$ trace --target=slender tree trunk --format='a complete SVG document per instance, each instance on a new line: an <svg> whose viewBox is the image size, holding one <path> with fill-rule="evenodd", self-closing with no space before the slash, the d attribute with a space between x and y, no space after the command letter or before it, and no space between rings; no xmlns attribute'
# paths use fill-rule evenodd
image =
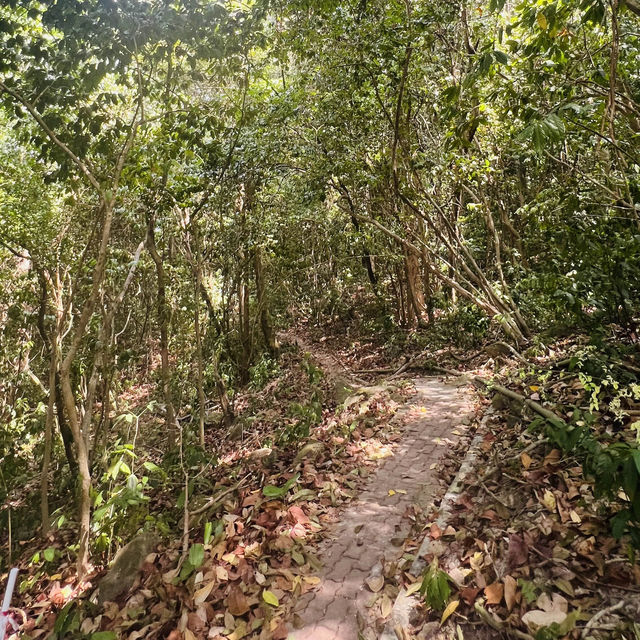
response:
<svg viewBox="0 0 640 640"><path fill-rule="evenodd" d="M272 325L266 293L265 289L263 249L259 244L254 249L254 272L256 284L256 294L262 332L269 352L274 356L278 350L278 345Z"/></svg>
<svg viewBox="0 0 640 640"><path fill-rule="evenodd" d="M45 445L42 464L40 494L41 496L41 533L43 538L47 536L50 526L49 520L48 483L48 478L51 455L52 443L52 435L54 419L55 397L55 384L57 369L57 348L51 348L49 382L49 393L45 424ZM54 341L57 342L57 329Z"/></svg>
<svg viewBox="0 0 640 640"><path fill-rule="evenodd" d="M199 238L197 230L195 232L195 258L194 262L195 272L194 309L194 328L196 343L197 377L198 412L199 434L199 439L201 447L205 447L205 404L204 381L204 371L202 341L200 325L200 292L202 288L202 273L201 254L199 244Z"/></svg>
<svg viewBox="0 0 640 640"><path fill-rule="evenodd" d="M407 250L405 253L405 263L407 283L407 297L417 321L418 326L424 326L424 321L423 314L425 307L424 296L421 287L420 273L418 256L414 253Z"/></svg>
<svg viewBox="0 0 640 640"><path fill-rule="evenodd" d="M249 377L249 371L251 352L250 317L249 312L249 289L247 285L246 268L246 261L243 253L240 258L244 268L238 277L238 313L240 340L241 346L239 371L241 384L247 384Z"/></svg>
<svg viewBox="0 0 640 640"><path fill-rule="evenodd" d="M160 334L161 373L163 398L165 406L165 423L167 431L169 449L176 448L177 430L171 385L171 371L169 355L169 323L170 313L166 297L166 276L163 261L157 250L155 239L155 218L151 215L148 223L147 246L150 255L156 267L157 289L157 309Z"/></svg>

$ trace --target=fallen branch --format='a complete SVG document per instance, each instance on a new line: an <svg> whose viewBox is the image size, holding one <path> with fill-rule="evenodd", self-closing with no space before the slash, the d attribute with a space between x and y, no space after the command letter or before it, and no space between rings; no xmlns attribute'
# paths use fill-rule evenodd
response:
<svg viewBox="0 0 640 640"><path fill-rule="evenodd" d="M250 474L248 474L235 484L209 499L204 505L190 512L191 517L201 514L219 504L221 504L225 497L243 486Z"/></svg>
<svg viewBox="0 0 640 640"><path fill-rule="evenodd" d="M624 599L608 607L597 612L587 623L582 632L581 637L582 639L586 639L588 635L589 631L595 627L597 622L606 615L607 615L621 609L626 605L627 601Z"/></svg>
<svg viewBox="0 0 640 640"><path fill-rule="evenodd" d="M521 451L520 451L514 456L504 461L503 464L505 464L511 461L520 459L522 455L530 453L540 445L548 443L548 438L541 438L531 443ZM496 466L495 466L486 471L480 479L481 484L491 477L496 473L502 469Z"/></svg>
<svg viewBox="0 0 640 640"><path fill-rule="evenodd" d="M430 351L426 350L415 356L407 361L390 376L392 378L400 374L405 371L417 361L426 356Z"/></svg>

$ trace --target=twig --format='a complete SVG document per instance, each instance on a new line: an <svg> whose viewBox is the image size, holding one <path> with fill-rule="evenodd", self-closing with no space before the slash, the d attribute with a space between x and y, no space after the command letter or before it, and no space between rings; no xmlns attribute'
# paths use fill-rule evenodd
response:
<svg viewBox="0 0 640 640"><path fill-rule="evenodd" d="M585 639L588 635L589 631L594 628L597 622L606 615L623 608L628 602L624 599L606 608L599 611L588 621L581 634L581 638Z"/></svg>
<svg viewBox="0 0 640 640"><path fill-rule="evenodd" d="M502 621L491 615L480 603L476 602L474 608L482 620L482 621L495 630L505 633L521 640L535 640L532 636L526 633L508 626Z"/></svg>
<svg viewBox="0 0 640 640"><path fill-rule="evenodd" d="M484 482L495 474L499 471L502 471L502 467L512 460L517 460L523 455L521 454L529 453L535 449L540 445L548 443L548 438L541 438L529 444L526 448L519 452L514 456L504 461L500 467L495 466L487 470L484 474L480 480L480 482Z"/></svg>
<svg viewBox="0 0 640 640"><path fill-rule="evenodd" d="M223 499L229 494L235 491L242 486L250 475L248 474L235 484L209 499L203 506L190 512L191 517L198 515L208 510L217 504L222 502Z"/></svg>
<svg viewBox="0 0 640 640"><path fill-rule="evenodd" d="M513 507L508 505L505 503L493 492L492 492L481 480L480 485L488 495L498 502L501 505L507 509L511 511Z"/></svg>

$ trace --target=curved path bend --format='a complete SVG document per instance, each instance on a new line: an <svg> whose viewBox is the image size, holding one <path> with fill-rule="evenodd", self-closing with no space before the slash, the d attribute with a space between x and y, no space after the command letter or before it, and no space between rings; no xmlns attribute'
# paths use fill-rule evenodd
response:
<svg viewBox="0 0 640 640"><path fill-rule="evenodd" d="M433 467L458 436L464 429L472 409L472 396L469 391L450 382L433 378L414 379L416 393L394 417L403 427L403 435L393 456L385 459L359 495L342 514L329 539L324 543L320 557L323 563L320 586L314 591L306 594L296 602L294 621L296 628L291 630L288 640L353 640L376 637L368 628L368 607L373 595L366 584L367 579L380 574L385 562L396 560L402 553L401 544L409 533L410 523L406 515L411 504L427 505L439 486Z"/></svg>

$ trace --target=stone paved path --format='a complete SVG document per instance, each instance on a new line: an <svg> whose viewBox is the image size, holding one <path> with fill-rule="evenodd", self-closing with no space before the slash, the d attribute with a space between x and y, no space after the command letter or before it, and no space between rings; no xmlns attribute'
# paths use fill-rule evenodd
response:
<svg viewBox="0 0 640 640"><path fill-rule="evenodd" d="M383 563L399 557L401 549L397 541L406 539L410 524L405 515L410 505L416 502L426 506L438 485L432 466L456 439L452 431L463 423L471 410L471 397L469 392L435 378L415 379L416 393L393 419L405 424L402 439L393 457L385 459L359 496L346 510L321 554L324 567L318 589L300 598L296 605L297 629L290 631L289 640L358 640L359 621L367 618L367 603L373 594L366 586L365 579L380 572ZM397 492L389 496L390 488Z"/></svg>

